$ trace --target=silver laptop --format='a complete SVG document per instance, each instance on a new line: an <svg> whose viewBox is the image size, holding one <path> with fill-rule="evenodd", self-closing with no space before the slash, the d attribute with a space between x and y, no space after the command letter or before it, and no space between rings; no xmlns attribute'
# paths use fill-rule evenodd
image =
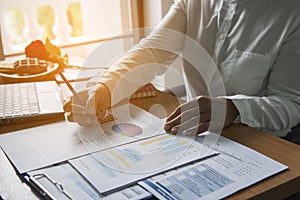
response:
<svg viewBox="0 0 300 200"><path fill-rule="evenodd" d="M3 125L5 124L22 123L33 120L51 119L55 119L59 120L64 118L63 102L61 96L59 88L55 81L48 81L44 82L31 82L8 84L4 84L0 85L0 124Z"/></svg>

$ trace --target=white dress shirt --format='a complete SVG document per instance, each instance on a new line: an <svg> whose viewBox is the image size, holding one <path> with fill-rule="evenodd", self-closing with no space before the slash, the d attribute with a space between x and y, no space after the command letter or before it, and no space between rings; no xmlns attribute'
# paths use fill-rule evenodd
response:
<svg viewBox="0 0 300 200"><path fill-rule="evenodd" d="M124 56L114 63L100 81L107 85L114 94L127 93L129 87L134 88L152 80L155 76L162 73L166 70L166 66L173 62L178 54L184 55L184 51L187 40L178 35L170 33L164 30L170 30L184 34L202 46L214 61L224 85L225 95L220 93L221 96L232 100L240 114L240 122L256 128L264 130L278 136L284 136L294 126L300 122L300 73L300 0L178 0L171 8L155 31ZM198 69L185 59L183 66L184 76L188 99L201 95L211 95L210 84L214 84L213 77L208 84L201 75L197 74ZM120 88L116 89L116 80L125 80ZM201 51L190 52L195 54L199 52L199 59L203 58ZM158 51L153 48L158 46L166 51ZM132 76L125 76L129 71L134 71ZM137 70L138 66L143 66L143 70ZM171 50L173 53L165 52Z"/></svg>

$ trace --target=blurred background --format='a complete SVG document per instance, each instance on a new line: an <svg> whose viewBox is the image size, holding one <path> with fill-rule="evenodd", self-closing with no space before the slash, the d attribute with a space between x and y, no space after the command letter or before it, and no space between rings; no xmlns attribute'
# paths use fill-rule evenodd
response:
<svg viewBox="0 0 300 200"><path fill-rule="evenodd" d="M8 0L0 0L0 60L7 62L13 61L24 58L24 48L33 41L38 39L44 41L48 38L64 52L69 56L70 62L81 63L101 44L108 41L113 43L118 47L117 52L119 54L128 50L142 38L149 34L143 31L131 31L136 29L146 27L153 28L163 17L174 2L173 0ZM181 72L179 60L167 74L158 78L154 81L172 87L182 84L181 76L177 74ZM108 61L106 60L98 65L106 65ZM113 56L107 55L106 57L110 58ZM115 51L110 53L116 54Z"/></svg>

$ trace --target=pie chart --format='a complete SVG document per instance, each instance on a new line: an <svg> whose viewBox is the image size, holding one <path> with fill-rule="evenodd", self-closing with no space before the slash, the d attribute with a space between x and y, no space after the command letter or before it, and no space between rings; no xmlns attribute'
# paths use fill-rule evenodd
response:
<svg viewBox="0 0 300 200"><path fill-rule="evenodd" d="M112 130L115 132L124 136L130 137L134 137L142 134L143 130L139 126L129 123L119 123L121 124L116 124L112 126Z"/></svg>

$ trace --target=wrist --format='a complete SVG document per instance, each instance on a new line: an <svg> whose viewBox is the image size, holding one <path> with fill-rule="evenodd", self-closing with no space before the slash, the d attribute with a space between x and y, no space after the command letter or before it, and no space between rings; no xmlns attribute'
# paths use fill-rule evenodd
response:
<svg viewBox="0 0 300 200"><path fill-rule="evenodd" d="M227 117L229 115L232 120L233 123L236 119L237 119L240 114L237 108L234 104L232 100L231 99L227 99L227 108L226 113Z"/></svg>

